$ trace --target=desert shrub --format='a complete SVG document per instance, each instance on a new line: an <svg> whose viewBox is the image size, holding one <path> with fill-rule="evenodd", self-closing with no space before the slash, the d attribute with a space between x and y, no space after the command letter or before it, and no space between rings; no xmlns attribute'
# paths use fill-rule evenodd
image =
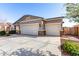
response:
<svg viewBox="0 0 79 59"><path fill-rule="evenodd" d="M6 35L6 32L4 31L0 31L0 36Z"/></svg>
<svg viewBox="0 0 79 59"><path fill-rule="evenodd" d="M63 45L63 50L69 53L70 55L75 56L79 56L79 44L75 42L71 41L66 41Z"/></svg>
<svg viewBox="0 0 79 59"><path fill-rule="evenodd" d="M10 33L8 34L16 34L16 30L12 30L8 32Z"/></svg>

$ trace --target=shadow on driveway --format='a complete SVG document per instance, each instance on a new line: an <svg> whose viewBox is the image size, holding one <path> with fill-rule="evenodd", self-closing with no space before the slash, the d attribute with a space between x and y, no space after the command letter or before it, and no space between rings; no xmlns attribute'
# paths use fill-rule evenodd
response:
<svg viewBox="0 0 79 59"><path fill-rule="evenodd" d="M24 48L19 48L21 49L17 49L17 50L13 52L8 54L7 52L1 50L0 51L2 51L2 55L5 56L14 56L12 55L17 56L46 56L42 50L41 52L38 48L35 52L32 51L32 47L30 50L28 50ZM53 54L50 52L50 51L46 51L48 54L48 56L58 56Z"/></svg>

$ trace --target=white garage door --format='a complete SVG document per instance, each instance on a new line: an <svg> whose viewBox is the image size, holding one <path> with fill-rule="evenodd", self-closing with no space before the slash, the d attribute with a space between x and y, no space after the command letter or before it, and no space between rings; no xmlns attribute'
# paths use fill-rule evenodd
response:
<svg viewBox="0 0 79 59"><path fill-rule="evenodd" d="M34 35L38 35L39 25L38 23L33 23L35 24L21 24L20 26L21 34L25 34Z"/></svg>
<svg viewBox="0 0 79 59"><path fill-rule="evenodd" d="M60 35L61 25L62 24L58 24L48 23L44 26L46 26L46 35L56 35L56 36Z"/></svg>

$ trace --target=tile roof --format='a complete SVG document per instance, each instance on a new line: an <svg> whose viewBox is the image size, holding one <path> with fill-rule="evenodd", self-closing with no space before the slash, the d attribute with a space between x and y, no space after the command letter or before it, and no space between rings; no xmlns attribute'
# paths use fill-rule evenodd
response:
<svg viewBox="0 0 79 59"><path fill-rule="evenodd" d="M42 18L43 20L43 17L36 16L30 15L25 15L23 16L18 20L13 24L15 24L27 18L29 21L29 19L33 19Z"/></svg>
<svg viewBox="0 0 79 59"><path fill-rule="evenodd" d="M17 20L14 24L21 22L19 21L22 21L27 18L27 20L31 19L35 19L40 18L45 21L49 21L47 22L52 21L53 23L58 22L62 22L62 19L65 17L57 17L45 19L42 17L30 15L26 15L22 16L19 20Z"/></svg>
<svg viewBox="0 0 79 59"><path fill-rule="evenodd" d="M49 18L44 20L48 22L57 23L62 22L62 21L64 17L53 17L55 18Z"/></svg>
<svg viewBox="0 0 79 59"><path fill-rule="evenodd" d="M55 17L46 19L46 20L50 20L61 19L66 18L62 16L63 17Z"/></svg>
<svg viewBox="0 0 79 59"><path fill-rule="evenodd" d="M13 25L11 23L0 23L0 26L6 26Z"/></svg>

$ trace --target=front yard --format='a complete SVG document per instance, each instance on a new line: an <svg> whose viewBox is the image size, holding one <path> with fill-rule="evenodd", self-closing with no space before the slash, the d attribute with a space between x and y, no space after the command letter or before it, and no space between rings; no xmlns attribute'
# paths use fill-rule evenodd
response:
<svg viewBox="0 0 79 59"><path fill-rule="evenodd" d="M66 35L68 36L62 36L61 38L62 50L61 48L62 52L62 55L67 56L79 56L79 39L77 37L73 36Z"/></svg>
<svg viewBox="0 0 79 59"><path fill-rule="evenodd" d="M10 35L12 36L0 37L0 55L3 56L8 56L6 55L11 56L13 55L18 56L57 56L61 55L61 51L60 47L61 43L60 41L60 37L46 37L48 36L44 37L31 36L23 35Z"/></svg>

